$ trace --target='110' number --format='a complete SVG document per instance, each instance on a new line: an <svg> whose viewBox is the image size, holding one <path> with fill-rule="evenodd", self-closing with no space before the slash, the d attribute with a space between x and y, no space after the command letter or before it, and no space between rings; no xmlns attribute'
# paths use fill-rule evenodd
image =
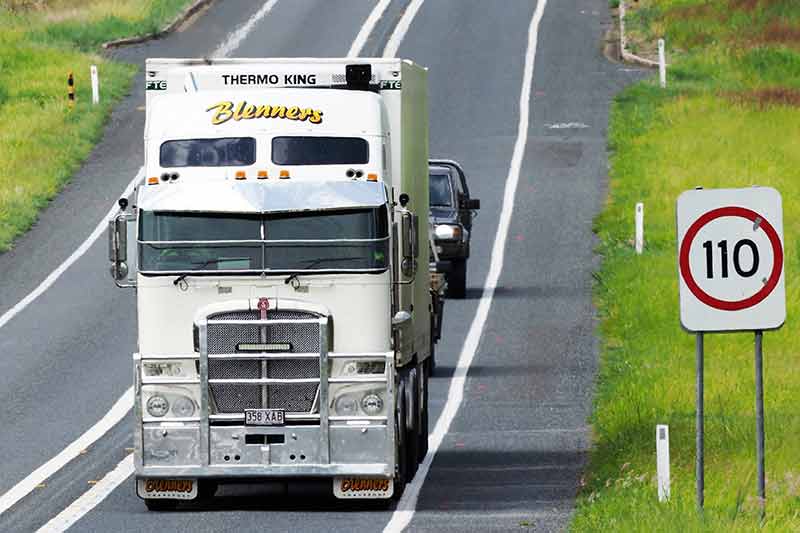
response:
<svg viewBox="0 0 800 533"><path fill-rule="evenodd" d="M759 265L759 253L756 245L751 239L742 239L737 242L733 249L733 265L735 270L738 275L745 278L753 276L757 272ZM728 260L728 240L723 240L717 244L721 254L721 278L728 278L729 261ZM713 258L713 244L710 240L703 243L706 253L706 270L707 278L711 279L714 277ZM741 251L743 247L748 247L752 255L752 264L750 268L746 270L742 268L740 260Z"/></svg>

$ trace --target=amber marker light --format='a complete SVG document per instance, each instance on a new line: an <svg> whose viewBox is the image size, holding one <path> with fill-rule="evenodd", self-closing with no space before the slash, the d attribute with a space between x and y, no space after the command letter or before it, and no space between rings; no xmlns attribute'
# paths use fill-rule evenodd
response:
<svg viewBox="0 0 800 533"><path fill-rule="evenodd" d="M246 173L243 171L236 171L235 175L235 179L238 180L245 180L246 178Z"/></svg>
<svg viewBox="0 0 800 533"><path fill-rule="evenodd" d="M290 174L288 170L281 170L279 175L280 179L288 179L290 178Z"/></svg>
<svg viewBox="0 0 800 533"><path fill-rule="evenodd" d="M367 181L376 182L378 181L378 175L375 173L368 173L367 177Z"/></svg>
<svg viewBox="0 0 800 533"><path fill-rule="evenodd" d="M257 179L267 179L268 177L268 172L265 170L259 170L257 175Z"/></svg>
<svg viewBox="0 0 800 533"><path fill-rule="evenodd" d="M148 185L157 185L159 182L159 178L157 177L149 177L147 181L148 183Z"/></svg>

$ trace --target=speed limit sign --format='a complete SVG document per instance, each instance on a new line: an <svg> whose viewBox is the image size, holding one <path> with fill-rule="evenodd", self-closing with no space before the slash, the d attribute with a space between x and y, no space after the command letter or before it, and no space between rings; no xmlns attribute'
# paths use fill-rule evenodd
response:
<svg viewBox="0 0 800 533"><path fill-rule="evenodd" d="M755 187L743 189L686 190L677 200L678 261L681 323L688 331L719 331L778 329L784 323L786 314L783 265L784 261L781 195L773 188Z"/></svg>

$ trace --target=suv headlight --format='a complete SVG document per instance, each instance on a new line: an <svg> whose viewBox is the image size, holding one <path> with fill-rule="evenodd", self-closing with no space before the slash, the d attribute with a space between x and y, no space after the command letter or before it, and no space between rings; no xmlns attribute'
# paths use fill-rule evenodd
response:
<svg viewBox="0 0 800 533"><path fill-rule="evenodd" d="M437 224L434 230L434 234L437 239L446 240L460 240L462 235L462 230L461 226L457 225L445 224Z"/></svg>

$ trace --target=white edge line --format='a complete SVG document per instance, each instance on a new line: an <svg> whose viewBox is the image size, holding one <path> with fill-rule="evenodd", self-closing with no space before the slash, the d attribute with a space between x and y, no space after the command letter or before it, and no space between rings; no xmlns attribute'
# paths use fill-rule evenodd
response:
<svg viewBox="0 0 800 533"><path fill-rule="evenodd" d="M229 34L225 41L211 54L211 57L226 57L237 49L259 21L267 14L271 11L276 4L278 0L269 0L245 23Z"/></svg>
<svg viewBox="0 0 800 533"><path fill-rule="evenodd" d="M412 0L393 31L387 43L383 53L383 58L390 58L395 57L398 51L399 47L413 20L425 0Z"/></svg>
<svg viewBox="0 0 800 533"><path fill-rule="evenodd" d="M113 427L126 415L133 405L133 388L131 387L121 396L104 417L82 435L49 461L38 468L0 497L0 515L28 494L40 484L75 458L100 438Z"/></svg>
<svg viewBox="0 0 800 533"><path fill-rule="evenodd" d="M32 291L20 301L0 317L0 329L6 324L15 316L23 310L32 302L49 288L69 267L82 257L107 228L108 220L119 209L115 203L89 236L69 257L52 272ZM128 185L120 197L128 197L132 192L137 182L142 179L144 172L143 166Z"/></svg>
<svg viewBox="0 0 800 533"><path fill-rule="evenodd" d="M529 28L528 40L522 86L519 103L520 115L516 140L506 182L502 207L496 238L492 251L490 269L486 279L478 310L472 322L458 360L448 393L448 399L432 433L429 437L429 449L414 478L407 486L390 520L385 527L384 533L400 532L407 527L413 517L420 492L436 453L448 431L462 401L467 373L475 355L490 308L502 268L506 243L514 204L514 199L518 183L528 135L530 103L534 67L538 38L538 30L547 0L539 0Z"/></svg>
<svg viewBox="0 0 800 533"><path fill-rule="evenodd" d="M347 54L347 57L356 57L360 54L362 49L374 28L391 2L391 0L380 0L372 10L352 44Z"/></svg>
<svg viewBox="0 0 800 533"><path fill-rule="evenodd" d="M63 532L73 525L85 515L103 501L114 489L134 472L133 455L129 454L110 472L72 503L36 532Z"/></svg>

